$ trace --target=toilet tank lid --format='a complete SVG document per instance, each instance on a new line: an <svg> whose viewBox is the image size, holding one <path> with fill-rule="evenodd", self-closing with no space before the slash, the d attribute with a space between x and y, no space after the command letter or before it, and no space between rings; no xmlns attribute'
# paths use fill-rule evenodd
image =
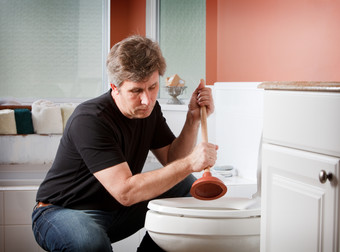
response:
<svg viewBox="0 0 340 252"><path fill-rule="evenodd" d="M221 218L246 218L260 216L260 200L256 198L255 199L241 198L233 198L223 197L219 199L210 201L204 201L196 199L192 197L184 197L180 198L173 198L159 199L153 200L149 202L148 207L150 210L164 214L186 216L190 217Z"/></svg>

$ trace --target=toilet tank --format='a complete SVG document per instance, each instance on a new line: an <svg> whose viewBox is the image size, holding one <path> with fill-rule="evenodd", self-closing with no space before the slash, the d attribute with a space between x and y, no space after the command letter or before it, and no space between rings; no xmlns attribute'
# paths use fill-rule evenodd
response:
<svg viewBox="0 0 340 252"><path fill-rule="evenodd" d="M263 115L263 98L264 90L256 88L261 82L216 82L213 88L213 94L215 105L215 111L214 116L210 119L213 126L210 130L211 139L219 146L218 153L218 158L216 164L220 166L227 165L232 165L235 171L238 176L256 180L260 146L262 137Z"/></svg>

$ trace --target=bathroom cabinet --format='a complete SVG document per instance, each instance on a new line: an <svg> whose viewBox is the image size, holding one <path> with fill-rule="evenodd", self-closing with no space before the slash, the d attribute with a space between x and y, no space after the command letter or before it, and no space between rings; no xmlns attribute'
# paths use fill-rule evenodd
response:
<svg viewBox="0 0 340 252"><path fill-rule="evenodd" d="M287 251L294 252L309 251L340 252L339 241L339 201L340 139L340 83L300 82L267 82L261 84L258 88L264 88L264 117L262 147L262 198L261 221L261 252L279 252Z"/></svg>

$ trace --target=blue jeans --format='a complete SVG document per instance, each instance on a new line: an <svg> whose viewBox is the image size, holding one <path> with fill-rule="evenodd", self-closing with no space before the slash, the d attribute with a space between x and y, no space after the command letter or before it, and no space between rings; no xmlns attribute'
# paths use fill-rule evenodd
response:
<svg viewBox="0 0 340 252"><path fill-rule="evenodd" d="M128 237L142 228L144 224L148 201L144 201L129 207L124 207L120 209L110 212L98 210L76 210L60 207L55 205L51 205L34 209L32 215L32 229L37 243L44 249L48 251L62 251L101 252L112 251L111 244ZM192 184L196 179L191 175L158 198L166 198L190 196L190 189ZM138 251L163 251L149 238L148 233L140 245Z"/></svg>

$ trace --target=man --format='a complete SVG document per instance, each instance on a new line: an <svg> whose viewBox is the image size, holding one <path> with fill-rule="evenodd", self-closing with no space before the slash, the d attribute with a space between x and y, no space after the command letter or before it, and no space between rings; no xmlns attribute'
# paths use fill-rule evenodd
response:
<svg viewBox="0 0 340 252"><path fill-rule="evenodd" d="M189 192L194 179L191 172L198 172L215 163L217 146L209 143L201 143L195 146L200 120L200 106L206 106L208 115L213 112L214 107L210 89L201 83L192 95L184 127L179 136L175 137L169 128L161 112L160 106L156 100L159 88L159 76L164 74L166 65L158 44L142 36L131 36L115 45L110 51L107 61L107 67L111 88L109 92L79 105L68 121L53 164L37 193L37 203L32 215L32 226L35 237L41 247L49 251L112 251L111 244L131 235L143 227L148 201L155 198L190 196ZM164 167L154 171L142 173L141 172L150 149ZM162 251L146 233L138 251Z"/></svg>

